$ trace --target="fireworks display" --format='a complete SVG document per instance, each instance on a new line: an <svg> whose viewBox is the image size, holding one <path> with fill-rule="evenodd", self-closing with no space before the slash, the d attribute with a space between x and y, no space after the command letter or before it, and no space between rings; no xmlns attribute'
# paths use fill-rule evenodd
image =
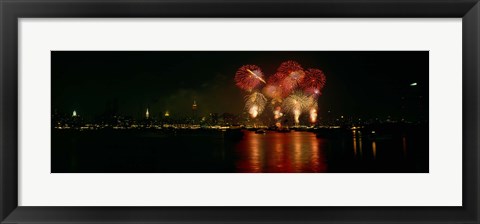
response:
<svg viewBox="0 0 480 224"><path fill-rule="evenodd" d="M299 92L295 92L289 96L283 101L282 106L286 112L292 113L294 117L295 123L296 124L298 124L300 115L309 108L313 106L315 100L311 97L309 97L302 92L297 91Z"/></svg>
<svg viewBox="0 0 480 224"><path fill-rule="evenodd" d="M281 108L282 107L279 106L275 107L273 114L274 112L274 119L278 119L283 116L283 113L281 112Z"/></svg>
<svg viewBox="0 0 480 224"><path fill-rule="evenodd" d="M280 65L277 70L277 72L289 75L291 73L299 71L303 71L304 70L303 68L298 62L290 60L291 61L286 61L280 64Z"/></svg>
<svg viewBox="0 0 480 224"><path fill-rule="evenodd" d="M316 100L312 100L313 102L309 107L309 114L310 122L313 124L315 124L317 120L318 112L318 104Z"/></svg>
<svg viewBox="0 0 480 224"><path fill-rule="evenodd" d="M244 65L237 71L235 77L235 81L237 86L242 89L250 92L260 84L262 83L266 83L264 79L263 78L263 74L261 70L258 66L254 65Z"/></svg>
<svg viewBox="0 0 480 224"><path fill-rule="evenodd" d="M263 73L259 66L253 65L245 65L239 68L235 75L235 83L241 89L249 93L245 98L245 108L253 119L257 117L265 110L266 105L269 99L272 106L273 114L277 127L280 122L279 120L286 115L291 114L297 126L300 122L300 116L304 113L309 113L309 123L316 124L318 115L318 105L317 98L321 95L326 83L326 77L322 70L314 68L304 69L298 62L289 60L281 63L276 72L268 77L266 82Z"/></svg>
<svg viewBox="0 0 480 224"><path fill-rule="evenodd" d="M267 101L266 97L262 94L258 92L253 92L253 93L246 96L245 99L245 107L246 109L249 113L252 118L256 118L258 115L262 113L265 108Z"/></svg>
<svg viewBox="0 0 480 224"><path fill-rule="evenodd" d="M294 61L288 61L281 63L281 64L277 70L277 74L282 74L283 76L283 84L284 84L286 88L294 89L296 87L301 83L302 83L305 77L305 73L304 70L300 64Z"/></svg>
<svg viewBox="0 0 480 224"><path fill-rule="evenodd" d="M308 94L317 97L321 95L321 91L324 87L326 83L326 78L322 70L316 69L309 69L304 73L306 74L305 79L302 83L301 86L304 91Z"/></svg>
<svg viewBox="0 0 480 224"><path fill-rule="evenodd" d="M278 85L273 84L271 85L267 85L263 90L263 91L266 96L271 98L277 101L281 101L283 94L283 92L280 86Z"/></svg>

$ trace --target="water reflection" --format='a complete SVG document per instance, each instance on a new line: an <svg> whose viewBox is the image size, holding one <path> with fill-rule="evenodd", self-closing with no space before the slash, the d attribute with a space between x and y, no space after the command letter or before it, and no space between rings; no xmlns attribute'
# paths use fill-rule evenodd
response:
<svg viewBox="0 0 480 224"><path fill-rule="evenodd" d="M357 131L353 130L353 144L354 156L357 157L357 139L356 132Z"/></svg>
<svg viewBox="0 0 480 224"><path fill-rule="evenodd" d="M300 135L296 134L291 137L293 137L294 155L294 172L301 172L302 170L302 160L301 156L302 152L301 144Z"/></svg>
<svg viewBox="0 0 480 224"><path fill-rule="evenodd" d="M273 153L273 157L270 161L269 159L269 166L272 167L276 167L279 171L283 171L284 167L284 165L283 163L285 154L283 149L282 147L284 139L282 138L276 138L274 142L273 142L275 149L275 153Z"/></svg>
<svg viewBox="0 0 480 224"><path fill-rule="evenodd" d="M319 146L319 142L313 142L312 140L311 145L311 154L310 159L311 157L310 163L310 167L313 172L319 172L326 169L325 162L321 163L320 164ZM322 165L324 166L321 166Z"/></svg>
<svg viewBox="0 0 480 224"><path fill-rule="evenodd" d="M358 136L359 144L359 149L360 157L364 156L363 155L362 148L362 136L360 131L358 131L359 137Z"/></svg>
<svg viewBox="0 0 480 224"><path fill-rule="evenodd" d="M262 148L260 144L260 139L258 138L252 138L250 147L248 148L250 152L249 161L249 168L251 169L250 172L261 172L262 170L262 165L260 153L261 148Z"/></svg>
<svg viewBox="0 0 480 224"><path fill-rule="evenodd" d="M352 130L353 140L353 148L354 158L361 158L363 153L362 150L362 136L361 131Z"/></svg>
<svg viewBox="0 0 480 224"><path fill-rule="evenodd" d="M354 130L342 129L337 130L293 131L286 133L269 131L265 134L256 134L252 131L244 130L236 130L229 133L219 133L215 130L181 131L176 130L174 134L155 131L114 131L70 132L60 131L52 132L52 167L53 172L92 172L113 173L117 172L155 173L227 173L272 172L282 173L299 172L363 173L378 172L428 172L428 137L423 129L412 128L399 131L386 129L377 130L376 135L371 135L369 129Z"/></svg>
<svg viewBox="0 0 480 224"><path fill-rule="evenodd" d="M324 140L316 138L315 134L308 132L295 132L287 133L269 132L266 134L255 134L254 132L246 131L243 140L236 145L235 150L238 158L236 167L239 172L325 172L327 167L322 147L324 147Z"/></svg>
<svg viewBox="0 0 480 224"><path fill-rule="evenodd" d="M299 132L281 133L270 131L265 134L257 134L251 131L245 131L244 138L235 145L235 168L236 172L277 172L281 173L300 172L326 172L330 172L339 170L343 172L343 169L356 171L354 167L359 167L365 169L375 168L375 166L390 166L394 167L396 163L403 165L406 157L407 149L407 138L403 136L395 138L363 136L359 130L351 132L351 135L340 138L317 138L313 132ZM383 149L381 158L377 157L379 147ZM364 158L363 149L367 150ZM371 163L373 159L377 163Z"/></svg>

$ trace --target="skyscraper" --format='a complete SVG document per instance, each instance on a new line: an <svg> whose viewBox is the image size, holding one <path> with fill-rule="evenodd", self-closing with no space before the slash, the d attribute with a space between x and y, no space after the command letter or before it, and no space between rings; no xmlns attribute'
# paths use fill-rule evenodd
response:
<svg viewBox="0 0 480 224"><path fill-rule="evenodd" d="M197 106L195 98L194 97L192 108L192 120L193 122L191 123L195 124L196 122L197 110Z"/></svg>
<svg viewBox="0 0 480 224"><path fill-rule="evenodd" d="M146 119L149 119L149 110L147 107L145 115Z"/></svg>

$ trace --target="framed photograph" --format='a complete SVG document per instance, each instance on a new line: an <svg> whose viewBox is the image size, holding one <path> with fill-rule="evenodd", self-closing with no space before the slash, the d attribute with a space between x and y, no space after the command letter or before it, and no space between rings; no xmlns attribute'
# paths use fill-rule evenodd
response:
<svg viewBox="0 0 480 224"><path fill-rule="evenodd" d="M289 1L101 1L79 0L47 1L5 1L0 2L1 28L0 217L1 223L279 223L444 223L479 223L478 93L480 4L476 0L458 1Z"/></svg>

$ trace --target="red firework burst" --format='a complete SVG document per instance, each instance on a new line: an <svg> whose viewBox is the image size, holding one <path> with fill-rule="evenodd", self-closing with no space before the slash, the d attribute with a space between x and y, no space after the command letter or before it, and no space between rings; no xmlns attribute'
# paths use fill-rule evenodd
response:
<svg viewBox="0 0 480 224"><path fill-rule="evenodd" d="M235 77L235 81L237 86L242 89L247 91L251 91L258 86L261 82L266 83L263 79L263 74L259 66L253 65L244 65L237 70Z"/></svg>
<svg viewBox="0 0 480 224"><path fill-rule="evenodd" d="M326 77L323 72L319 69L308 69L305 73L305 78L301 85L301 88L308 94L316 97L320 95L322 90L325 86L326 82Z"/></svg>
<svg viewBox="0 0 480 224"><path fill-rule="evenodd" d="M267 81L267 84L273 85L277 85L281 83L281 82L286 76L285 74L281 73L276 73L270 76L269 77Z"/></svg>
<svg viewBox="0 0 480 224"><path fill-rule="evenodd" d="M302 66L297 62L293 61L286 61L281 64L277 70L280 73L282 73L286 75L286 76L284 80L285 84L291 85L293 89L294 88L303 82L303 81L305 77L305 73Z"/></svg>
<svg viewBox="0 0 480 224"><path fill-rule="evenodd" d="M283 98L282 97L282 90L279 86L275 85L272 85L268 84L264 87L263 91L264 95L265 95L270 98L277 99Z"/></svg>
<svg viewBox="0 0 480 224"><path fill-rule="evenodd" d="M277 70L277 72L289 75L291 73L297 71L302 71L303 69L303 68L299 63L295 61L290 60L282 63L281 64Z"/></svg>
<svg viewBox="0 0 480 224"><path fill-rule="evenodd" d="M269 77L268 82L269 85L275 86L279 88L280 93L279 97L282 98L283 98L287 96L293 91L295 87L295 83L290 79L287 77L289 76L284 73L280 73L278 72L273 75Z"/></svg>

